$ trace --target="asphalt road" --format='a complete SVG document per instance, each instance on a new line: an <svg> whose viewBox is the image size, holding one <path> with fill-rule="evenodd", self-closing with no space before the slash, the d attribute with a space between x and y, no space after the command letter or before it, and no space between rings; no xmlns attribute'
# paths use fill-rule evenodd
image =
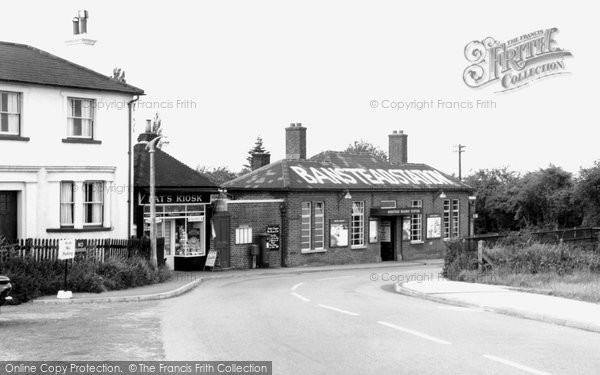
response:
<svg viewBox="0 0 600 375"><path fill-rule="evenodd" d="M225 277L205 281L196 289L180 297L161 301L104 304L49 306L28 304L3 308L0 314L0 360L230 360L273 361L274 374L600 374L600 334L492 313L449 306L394 293L392 286L397 279L437 277L440 268L414 267L392 267L367 270L353 270L262 276Z"/></svg>
<svg viewBox="0 0 600 375"><path fill-rule="evenodd" d="M600 374L600 334L486 312L454 307L397 294L392 290L393 279L437 277L440 268L419 267L289 274L281 276L209 280L192 292L179 298L164 302L161 325L165 355L168 360L270 360L275 374L563 374Z"/></svg>

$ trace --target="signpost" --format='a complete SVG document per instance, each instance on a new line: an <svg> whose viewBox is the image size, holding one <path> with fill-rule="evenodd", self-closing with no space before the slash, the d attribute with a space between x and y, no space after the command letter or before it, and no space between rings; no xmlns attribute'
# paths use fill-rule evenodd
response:
<svg viewBox="0 0 600 375"><path fill-rule="evenodd" d="M68 299L72 298L72 292L68 290L67 286L68 268L68 261L74 259L75 255L76 247L76 242L74 238L64 239L59 240L59 244L58 259L66 261L65 262L64 289L58 292L57 298L62 299Z"/></svg>
<svg viewBox="0 0 600 375"><path fill-rule="evenodd" d="M213 272L214 270L216 261L218 253L216 250L210 250L207 256L206 262L205 263L204 268L209 267L211 267Z"/></svg>

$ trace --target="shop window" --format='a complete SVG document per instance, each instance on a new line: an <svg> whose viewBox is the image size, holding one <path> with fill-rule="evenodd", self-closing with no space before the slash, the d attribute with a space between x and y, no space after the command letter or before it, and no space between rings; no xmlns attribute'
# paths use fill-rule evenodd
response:
<svg viewBox="0 0 600 375"><path fill-rule="evenodd" d="M61 181L60 204L60 225L63 226L72 227L74 224L74 206L75 208L74 199L74 182L70 181Z"/></svg>
<svg viewBox="0 0 600 375"><path fill-rule="evenodd" d="M311 202L302 202L301 213L301 250L311 250L311 218L312 206Z"/></svg>
<svg viewBox="0 0 600 375"><path fill-rule="evenodd" d="M84 219L83 221L84 225L94 225L101 226L103 222L104 194L104 183L96 181L87 181L83 183L84 201L83 200L84 209L83 211L84 215Z"/></svg>
<svg viewBox="0 0 600 375"><path fill-rule="evenodd" d="M422 242L422 214L412 214L411 217L411 241L418 242ZM422 208L422 200L411 200L411 208Z"/></svg>
<svg viewBox="0 0 600 375"><path fill-rule="evenodd" d="M0 134L15 135L20 135L21 106L20 101L20 93L0 91Z"/></svg>
<svg viewBox="0 0 600 375"><path fill-rule="evenodd" d="M351 230L351 247L363 247L365 244L365 229L364 231L365 222L364 215L365 203L361 201L362 202L352 202Z"/></svg>
<svg viewBox="0 0 600 375"><path fill-rule="evenodd" d="M446 239L450 238L451 234L450 205L450 201L449 199L445 199L444 201L443 199L443 238Z"/></svg>
<svg viewBox="0 0 600 375"><path fill-rule="evenodd" d="M452 202L452 237L459 237L459 221L460 215L459 217L460 211L459 200L457 199L453 199Z"/></svg>
<svg viewBox="0 0 600 375"><path fill-rule="evenodd" d="M90 99L70 98L68 100L69 111L68 116L68 137L77 138L84 138L93 139L94 110L95 106L95 101Z"/></svg>
<svg viewBox="0 0 600 375"><path fill-rule="evenodd" d="M252 228L247 226L242 226L235 229L235 243L238 244L248 244L252 243Z"/></svg>

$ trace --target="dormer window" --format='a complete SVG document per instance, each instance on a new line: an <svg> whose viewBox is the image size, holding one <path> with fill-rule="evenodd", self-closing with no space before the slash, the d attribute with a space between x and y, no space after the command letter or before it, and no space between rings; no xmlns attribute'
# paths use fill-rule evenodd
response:
<svg viewBox="0 0 600 375"><path fill-rule="evenodd" d="M0 91L0 134L5 135L19 135L20 133L21 112L20 93Z"/></svg>
<svg viewBox="0 0 600 375"><path fill-rule="evenodd" d="M68 100L69 105L68 120L68 137L75 138L93 139L93 135L95 100L90 99L70 98Z"/></svg>

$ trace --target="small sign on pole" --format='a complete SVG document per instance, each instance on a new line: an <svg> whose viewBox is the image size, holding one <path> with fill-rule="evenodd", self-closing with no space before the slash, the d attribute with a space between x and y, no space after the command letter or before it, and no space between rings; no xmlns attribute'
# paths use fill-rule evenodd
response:
<svg viewBox="0 0 600 375"><path fill-rule="evenodd" d="M67 284L68 270L68 261L74 259L75 255L76 247L76 243L74 237L69 239L63 239L59 240L58 259L65 261L64 286L64 288L58 292L57 298L62 299L68 299L72 298L72 292L68 290Z"/></svg>

